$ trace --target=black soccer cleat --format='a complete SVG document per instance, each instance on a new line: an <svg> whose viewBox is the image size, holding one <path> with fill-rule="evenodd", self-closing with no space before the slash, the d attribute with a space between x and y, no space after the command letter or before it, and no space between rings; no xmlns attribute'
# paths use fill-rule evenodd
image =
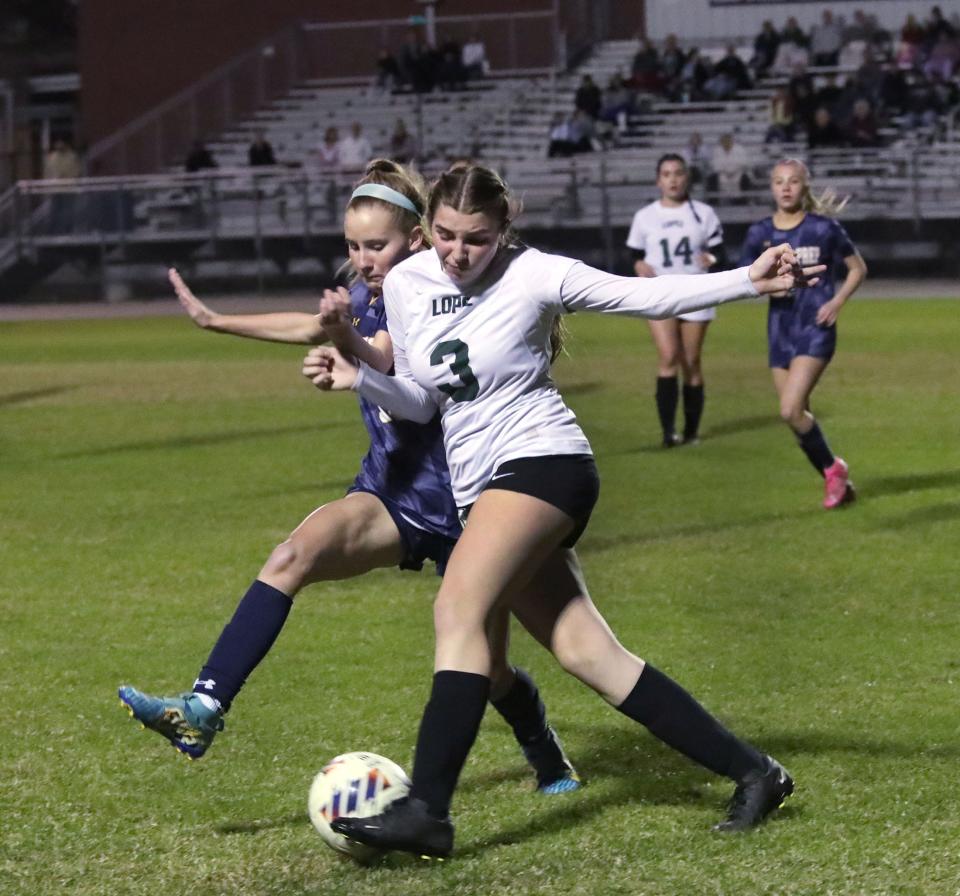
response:
<svg viewBox="0 0 960 896"><path fill-rule="evenodd" d="M537 791L549 795L571 792L580 788L582 783L572 764L566 756L561 743L554 730L548 725L540 736L533 741L522 745L522 750L526 759L537 775Z"/></svg>
<svg viewBox="0 0 960 896"><path fill-rule="evenodd" d="M332 829L354 841L384 850L398 850L426 857L447 857L453 849L454 827L450 818L438 819L428 813L426 803L418 798L404 797L390 804L382 814L366 817L340 817L330 823Z"/></svg>
<svg viewBox="0 0 960 896"><path fill-rule="evenodd" d="M713 827L714 831L729 832L744 831L759 824L771 813L780 807L788 796L794 792L794 782L785 769L775 760L766 755L766 764L764 769L749 774L738 784L729 804L727 817Z"/></svg>
<svg viewBox="0 0 960 896"><path fill-rule="evenodd" d="M669 433L665 433L662 441L663 447L668 449L677 447L683 445L684 441L682 436L674 432Z"/></svg>

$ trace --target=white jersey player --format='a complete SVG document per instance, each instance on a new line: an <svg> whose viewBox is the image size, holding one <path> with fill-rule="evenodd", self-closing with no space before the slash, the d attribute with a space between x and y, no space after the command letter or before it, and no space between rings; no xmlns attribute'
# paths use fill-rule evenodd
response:
<svg viewBox="0 0 960 896"><path fill-rule="evenodd" d="M669 274L698 274L727 267L722 228L713 207L688 197L689 175L683 156L668 153L658 160L656 182L661 196L634 214L626 243L633 253L635 274L644 278ZM713 307L678 315L675 319L648 322L658 354L658 372L655 396L665 447L696 443L704 404L704 389L701 362L702 348L708 324L716 315ZM684 429L682 437L674 431L679 394L678 373L683 370Z"/></svg>
<svg viewBox="0 0 960 896"><path fill-rule="evenodd" d="M396 266L383 283L397 375L388 377L366 366L356 367L332 349L314 348L304 361L304 374L321 388L352 388L398 417L427 420L440 410L454 493L466 520L433 608L437 636L433 688L420 725L410 795L375 817L337 819L334 829L360 842L427 855L447 855L453 847L453 826L448 814L456 783L482 719L491 660L485 625L492 608L506 600L530 633L555 654L560 664L628 717L647 726L661 740L711 770L735 780L737 788L720 830L741 830L757 824L792 792L793 783L783 767L728 731L673 680L623 648L590 599L573 546L585 527L598 495L599 482L588 441L549 376L553 322L566 311L593 310L648 316L673 316L723 301L790 288L797 282L798 264L788 245L770 248L751 266L699 278L665 277L652 281L612 276L575 260L511 246L512 203L505 183L490 169L465 165L442 174L431 191L428 218L435 251Z"/></svg>

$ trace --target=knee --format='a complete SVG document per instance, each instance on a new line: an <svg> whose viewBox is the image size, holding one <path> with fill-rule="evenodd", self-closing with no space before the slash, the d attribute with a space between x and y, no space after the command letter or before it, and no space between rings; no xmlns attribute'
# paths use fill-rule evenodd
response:
<svg viewBox="0 0 960 896"><path fill-rule="evenodd" d="M556 659L563 669L588 685L595 686L600 678L600 671L603 665L603 645L596 643L596 639L569 632L557 631L553 639L552 650Z"/></svg>
<svg viewBox="0 0 960 896"><path fill-rule="evenodd" d="M280 587L292 596L305 584L308 574L312 568L313 560L295 540L288 539L275 547L261 570L260 578L272 583L280 583Z"/></svg>
<svg viewBox="0 0 960 896"><path fill-rule="evenodd" d="M794 430L803 425L805 414L805 407L798 402L785 400L780 402L780 419Z"/></svg>
<svg viewBox="0 0 960 896"><path fill-rule="evenodd" d="M433 610L435 631L438 640L447 640L453 638L463 637L477 628L482 632L484 621L480 618L475 619L474 614L470 612L470 602L461 595L455 595L442 586L435 600Z"/></svg>

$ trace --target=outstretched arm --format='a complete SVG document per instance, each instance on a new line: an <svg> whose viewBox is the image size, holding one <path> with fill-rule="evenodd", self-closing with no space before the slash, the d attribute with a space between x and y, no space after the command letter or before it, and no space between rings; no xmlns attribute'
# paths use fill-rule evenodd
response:
<svg viewBox="0 0 960 896"><path fill-rule="evenodd" d="M222 314L215 312L193 294L176 269L171 268L167 275L181 305L194 322L202 329L268 341L301 344L318 344L327 340L327 335L319 317L303 312L280 312L257 314Z"/></svg>
<svg viewBox="0 0 960 896"><path fill-rule="evenodd" d="M572 265L561 284L561 299L567 310L592 310L654 318L667 318L738 299L753 297L817 282L814 276L825 269L823 264L802 269L789 244L768 248L752 265L734 270L696 276L672 275L649 278L620 277L603 272L578 262Z"/></svg>

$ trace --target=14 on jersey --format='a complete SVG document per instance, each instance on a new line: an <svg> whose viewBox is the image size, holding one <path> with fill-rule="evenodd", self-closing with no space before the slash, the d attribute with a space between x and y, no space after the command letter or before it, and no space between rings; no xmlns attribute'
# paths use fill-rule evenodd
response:
<svg viewBox="0 0 960 896"><path fill-rule="evenodd" d="M645 252L645 261L653 267L657 275L670 274L695 274L704 272L698 258L709 247L720 245L723 241L722 229L715 213L711 207L699 202L689 201L678 207L668 207L657 201L639 210L634 217L627 240L628 247Z"/></svg>

